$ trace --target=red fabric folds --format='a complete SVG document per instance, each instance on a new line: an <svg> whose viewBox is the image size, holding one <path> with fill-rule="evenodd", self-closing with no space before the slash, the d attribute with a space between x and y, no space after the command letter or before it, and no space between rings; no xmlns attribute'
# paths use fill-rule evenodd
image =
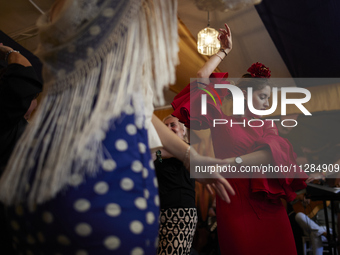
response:
<svg viewBox="0 0 340 255"><path fill-rule="evenodd" d="M268 148L271 150L273 161L271 165L274 166L284 166L287 172L280 170L276 175L279 179L268 178L270 179L252 179L251 188L253 192L257 192L261 191L266 192L269 199L285 198L288 202L295 199L296 195L294 191L303 189L307 186L305 182L307 176L296 163L296 155L290 142L286 139L279 136L276 126L270 122L266 122L267 125L264 128L264 135L255 142L253 146L249 150L249 152L256 151L264 148Z"/></svg>
<svg viewBox="0 0 340 255"><path fill-rule="evenodd" d="M212 119L221 117L222 112L220 108L220 102L218 96L223 102L223 98L228 94L228 89L215 89L213 84L219 83L230 84L226 80L228 77L228 73L213 73L210 77L210 79L214 79L212 83L208 84L204 89L210 92L213 96L215 98L216 104L213 100L208 94L207 99L207 112L210 114L204 115L201 114L201 95L207 94L205 91L200 89L198 85L200 80L195 80L194 82L190 83L178 94L177 94L172 103L174 111L172 115L178 118L180 122L184 123L187 128L198 130L204 129L208 129ZM215 95L217 91L218 95ZM194 106L196 107L191 107L190 105Z"/></svg>

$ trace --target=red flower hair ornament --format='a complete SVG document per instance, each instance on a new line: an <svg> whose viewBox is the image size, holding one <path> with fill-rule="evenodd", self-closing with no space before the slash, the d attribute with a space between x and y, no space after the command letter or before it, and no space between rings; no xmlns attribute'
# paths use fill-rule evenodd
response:
<svg viewBox="0 0 340 255"><path fill-rule="evenodd" d="M261 63L257 62L253 64L252 65L247 71L248 72L249 72L252 77L263 78L270 78L271 76L271 72L268 67L267 67Z"/></svg>

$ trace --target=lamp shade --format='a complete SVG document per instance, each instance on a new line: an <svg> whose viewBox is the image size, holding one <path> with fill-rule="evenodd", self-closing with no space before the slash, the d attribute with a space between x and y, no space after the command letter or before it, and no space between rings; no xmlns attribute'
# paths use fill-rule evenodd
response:
<svg viewBox="0 0 340 255"><path fill-rule="evenodd" d="M219 33L218 31L212 28L208 27L207 27L203 29L198 33L198 37L197 44L198 52L203 55L207 55L210 56L216 54L220 48L220 43L217 37Z"/></svg>

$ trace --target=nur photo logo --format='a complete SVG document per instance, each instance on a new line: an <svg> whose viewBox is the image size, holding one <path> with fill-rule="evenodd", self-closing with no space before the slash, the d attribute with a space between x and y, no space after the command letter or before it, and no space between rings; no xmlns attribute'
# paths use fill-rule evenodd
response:
<svg viewBox="0 0 340 255"><path fill-rule="evenodd" d="M274 113L277 108L278 104L278 88L273 86L272 91L272 104L270 109L262 110L255 109L253 105L253 88L249 87L247 89L247 101L245 98L243 91L238 87L234 85L230 84L214 84L214 87L210 86L209 89L210 91L204 88L198 88L202 90L207 93L201 95L201 115L207 115L207 95L211 97L215 104L217 106L216 100L214 96L218 97L217 98L222 106L222 101L219 95L215 89L228 89L232 95L233 101L233 115L245 115L245 101L248 108L251 113L258 116L265 116ZM295 105L304 115L309 116L313 115L302 105L308 102L311 98L311 94L309 90L304 88L294 87L281 87L281 115L283 116L287 115L287 105ZM280 121L280 119L268 119L264 120L258 119L253 119L248 121L248 125L252 127L261 127L264 125L264 121L271 121L273 126L275 121ZM293 119L286 119L281 122L282 126L287 127L293 127L297 125L297 121ZM223 119L213 119L213 127L219 124L227 124L229 120ZM288 93L302 94L305 97L301 98L287 98ZM230 123L232 127L232 125L241 124L245 126L245 121L242 122L238 122ZM285 125L285 122L292 122L296 123L293 125ZM255 125L254 122L259 122L259 124Z"/></svg>

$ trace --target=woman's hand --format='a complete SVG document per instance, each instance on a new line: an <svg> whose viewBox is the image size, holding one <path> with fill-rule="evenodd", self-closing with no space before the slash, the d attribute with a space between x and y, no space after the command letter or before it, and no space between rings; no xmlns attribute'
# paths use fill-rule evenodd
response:
<svg viewBox="0 0 340 255"><path fill-rule="evenodd" d="M228 164L225 160L217 159L209 157L202 156L197 153L193 148L191 148L190 159L190 167L191 171L190 175L196 179L199 182L207 185L209 190L209 186L213 188L220 197L220 198L228 203L232 202L230 201L230 195L236 195L233 189L227 180L220 174L216 172L200 172L196 171L196 168L204 168L208 169L208 167L219 165L220 166Z"/></svg>
<svg viewBox="0 0 340 255"><path fill-rule="evenodd" d="M226 23L225 25L225 29L219 29L220 33L217 37L220 42L221 46L221 49L223 49L224 53L220 50L215 54L205 63L203 67L198 70L197 74L197 78L209 78L210 76L221 62L231 50L232 48L232 38L231 34L230 29ZM200 82L209 83L209 79L205 79Z"/></svg>
<svg viewBox="0 0 340 255"><path fill-rule="evenodd" d="M31 66L31 63L22 55L19 52L15 51L9 54L8 53L14 50L10 47L3 45L3 43L0 43L0 59L7 60L7 64L12 64L14 63L22 65L26 67L29 66ZM7 59L6 57L7 55Z"/></svg>
<svg viewBox="0 0 340 255"><path fill-rule="evenodd" d="M229 27L225 22L225 29L219 29L220 33L219 33L218 37L217 37L221 44L221 48L225 50L226 53L229 53L231 51L232 47L232 37L231 32Z"/></svg>
<svg viewBox="0 0 340 255"><path fill-rule="evenodd" d="M306 179L306 183L309 183L314 181L315 180L325 180L325 176L321 173L320 172L317 172L310 174L307 180Z"/></svg>
<svg viewBox="0 0 340 255"><path fill-rule="evenodd" d="M3 59L4 60L7 53L11 51L12 50L14 50L10 47L2 45L4 44L2 43L0 43L0 59Z"/></svg>

